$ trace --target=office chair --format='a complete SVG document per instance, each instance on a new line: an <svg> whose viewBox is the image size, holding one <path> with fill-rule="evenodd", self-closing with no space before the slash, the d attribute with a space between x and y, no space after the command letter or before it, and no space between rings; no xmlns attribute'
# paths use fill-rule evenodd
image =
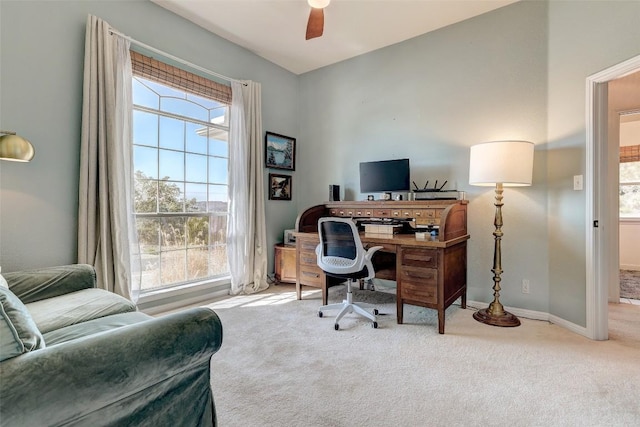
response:
<svg viewBox="0 0 640 427"><path fill-rule="evenodd" d="M375 315L379 312L373 308L373 314L364 309L373 307L373 305L365 303L354 303L351 286L361 279L372 279L375 274L371 259L374 253L383 246L377 246L365 250L359 236L355 223L350 219L345 218L325 217L318 220L318 228L320 243L316 248L317 262L318 266L329 276L342 279L347 279L347 290L346 299L341 303L331 304L320 307L317 315L322 318L324 310L340 309L335 321L334 329L339 331L339 321L346 314L354 312L371 320L374 328L378 327Z"/></svg>

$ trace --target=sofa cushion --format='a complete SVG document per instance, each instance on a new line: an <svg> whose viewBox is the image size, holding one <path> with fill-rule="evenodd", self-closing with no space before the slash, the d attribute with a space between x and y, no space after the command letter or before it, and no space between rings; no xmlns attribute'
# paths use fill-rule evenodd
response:
<svg viewBox="0 0 640 427"><path fill-rule="evenodd" d="M115 314L136 311L136 306L130 301L114 293L101 289L85 289L55 297L33 302L26 305L40 331L44 334L64 327Z"/></svg>
<svg viewBox="0 0 640 427"><path fill-rule="evenodd" d="M25 305L7 288L0 286L0 361L8 359L33 350L45 347L45 341Z"/></svg>
<svg viewBox="0 0 640 427"><path fill-rule="evenodd" d="M141 312L127 312L104 317L65 327L43 334L48 347L65 342L102 332L108 331L129 325L134 324L153 319L153 317Z"/></svg>

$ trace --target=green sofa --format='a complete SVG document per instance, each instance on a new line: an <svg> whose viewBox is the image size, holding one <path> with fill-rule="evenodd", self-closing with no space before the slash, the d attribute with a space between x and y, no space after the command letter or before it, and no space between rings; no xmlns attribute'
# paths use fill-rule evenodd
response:
<svg viewBox="0 0 640 427"><path fill-rule="evenodd" d="M0 278L0 423L3 427L24 426L215 426L216 418L210 382L210 359L222 344L222 326L217 315L210 309L194 308L155 318L137 311L133 303L117 295L95 287L95 271L91 266L79 264L21 272L5 273Z"/></svg>

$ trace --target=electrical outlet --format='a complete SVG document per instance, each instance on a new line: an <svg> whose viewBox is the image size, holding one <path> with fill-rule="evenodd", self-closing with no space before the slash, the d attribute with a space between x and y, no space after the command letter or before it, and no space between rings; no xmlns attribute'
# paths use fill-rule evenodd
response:
<svg viewBox="0 0 640 427"><path fill-rule="evenodd" d="M530 281L527 279L523 279L522 282L522 293L527 294L531 293L530 292Z"/></svg>

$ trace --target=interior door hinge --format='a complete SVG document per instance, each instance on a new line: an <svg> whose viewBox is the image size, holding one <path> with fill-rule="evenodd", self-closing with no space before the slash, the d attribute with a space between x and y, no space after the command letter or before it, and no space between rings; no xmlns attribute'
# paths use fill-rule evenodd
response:
<svg viewBox="0 0 640 427"><path fill-rule="evenodd" d="M594 220L593 223L594 228L598 228L599 226L599 222L598 220Z"/></svg>

